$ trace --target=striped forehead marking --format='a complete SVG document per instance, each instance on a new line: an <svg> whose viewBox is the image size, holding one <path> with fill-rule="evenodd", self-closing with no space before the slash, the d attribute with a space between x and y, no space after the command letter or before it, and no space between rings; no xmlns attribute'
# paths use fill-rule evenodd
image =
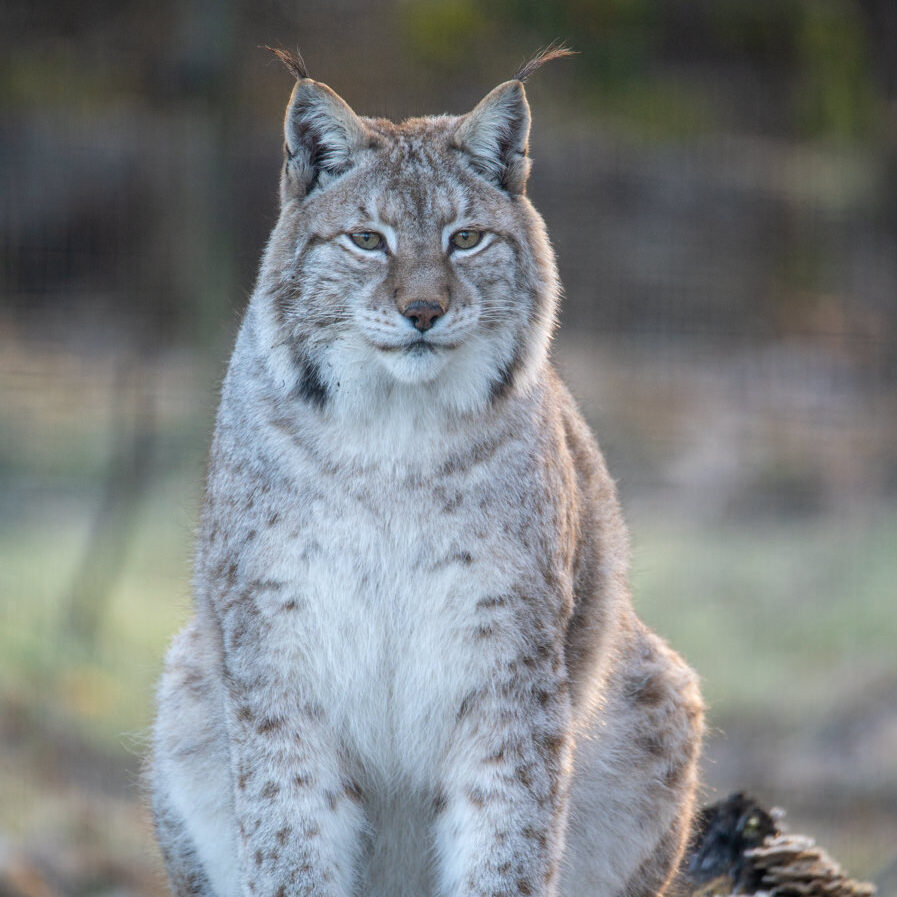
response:
<svg viewBox="0 0 897 897"><path fill-rule="evenodd" d="M386 172L382 181L374 181L381 189L372 186L372 196L381 219L392 221L398 228L412 220L438 226L464 212L466 204L463 193L446 168L446 158L440 158L439 153L416 140L398 140L391 146L385 159Z"/></svg>

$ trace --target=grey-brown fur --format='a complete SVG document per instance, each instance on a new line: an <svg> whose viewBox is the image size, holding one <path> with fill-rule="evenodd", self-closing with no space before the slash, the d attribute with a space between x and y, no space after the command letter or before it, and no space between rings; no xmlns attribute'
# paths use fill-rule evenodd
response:
<svg viewBox="0 0 897 897"><path fill-rule="evenodd" d="M282 206L225 380L210 461L195 571L195 616L171 647L160 689L152 779L157 830L176 893L237 897L350 897L647 895L663 892L681 853L692 810L702 708L692 671L632 614L627 589L628 543L614 488L597 446L547 356L559 293L554 260L541 219L527 199L529 111L520 81L499 85L470 115L391 121L359 118L332 90L307 78L304 64L287 60L297 80L286 114Z"/></svg>

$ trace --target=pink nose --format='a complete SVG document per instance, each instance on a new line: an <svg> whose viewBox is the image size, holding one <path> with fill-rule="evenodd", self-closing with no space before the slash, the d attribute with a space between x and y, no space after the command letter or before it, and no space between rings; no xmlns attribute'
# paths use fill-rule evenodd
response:
<svg viewBox="0 0 897 897"><path fill-rule="evenodd" d="M405 317L408 318L419 331L423 332L431 328L436 321L444 314L444 309L439 303L418 300L409 304L402 312Z"/></svg>

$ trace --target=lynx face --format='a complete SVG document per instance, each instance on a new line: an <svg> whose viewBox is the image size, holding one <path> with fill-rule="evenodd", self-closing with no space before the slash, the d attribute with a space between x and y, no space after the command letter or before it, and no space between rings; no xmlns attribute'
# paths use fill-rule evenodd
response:
<svg viewBox="0 0 897 897"><path fill-rule="evenodd" d="M499 86L468 116L412 119L398 125L385 120L360 119L328 87L306 79L296 85L285 120L286 159L281 186L282 210L263 269L280 343L287 347L298 392L321 407L399 394L406 401L434 402L463 412L483 405L526 376L544 354L555 314L556 274L542 221L523 194L529 163L526 154L529 110L519 81Z"/></svg>

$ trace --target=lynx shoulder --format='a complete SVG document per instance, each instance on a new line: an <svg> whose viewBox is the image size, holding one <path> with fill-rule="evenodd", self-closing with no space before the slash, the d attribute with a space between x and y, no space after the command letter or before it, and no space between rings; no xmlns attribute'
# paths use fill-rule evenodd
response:
<svg viewBox="0 0 897 897"><path fill-rule="evenodd" d="M542 220L526 197L530 113L521 79L500 84L468 114L390 121L360 117L329 88L308 78L299 60L287 58L297 79L286 113L280 216L268 244L225 380L211 454L195 571L195 616L170 648L160 689L151 777L156 828L175 893L224 897L346 897L651 895L662 893L675 871L690 824L703 712L694 674L635 617L628 599L627 539L614 488L597 445L550 363L548 348L558 301L558 273Z"/></svg>

